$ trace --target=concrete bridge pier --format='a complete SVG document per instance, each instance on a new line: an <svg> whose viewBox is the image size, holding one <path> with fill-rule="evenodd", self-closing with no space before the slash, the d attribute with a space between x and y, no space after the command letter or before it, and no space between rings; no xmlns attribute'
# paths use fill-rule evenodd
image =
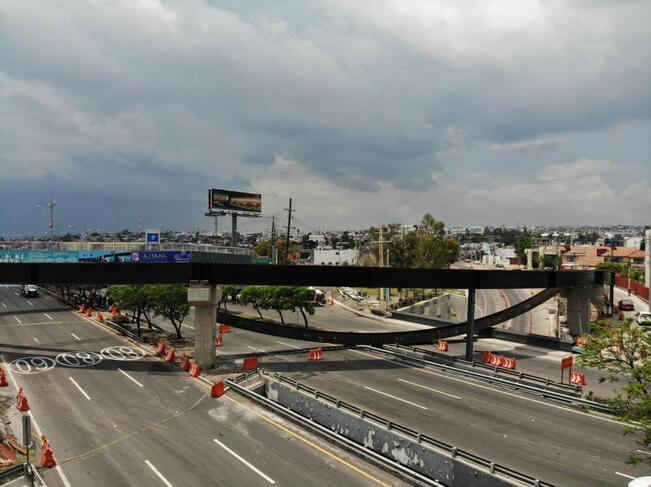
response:
<svg viewBox="0 0 651 487"><path fill-rule="evenodd" d="M601 285L596 286L568 288L564 288L561 292L561 296L567 299L567 325L572 336L577 336L589 332L589 327L591 310L590 305L592 302L599 310L602 299L603 289Z"/></svg>
<svg viewBox="0 0 651 487"><path fill-rule="evenodd" d="M212 285L207 281L190 281L188 289L188 304L195 307L195 340L194 357L196 362L203 368L209 368L215 366L216 356L215 349L217 304L221 299L222 292L220 286Z"/></svg>

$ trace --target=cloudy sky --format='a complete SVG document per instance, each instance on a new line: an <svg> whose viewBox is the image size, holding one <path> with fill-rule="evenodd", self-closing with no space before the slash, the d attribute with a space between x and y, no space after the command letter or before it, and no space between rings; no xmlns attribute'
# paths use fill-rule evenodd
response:
<svg viewBox="0 0 651 487"><path fill-rule="evenodd" d="M292 196L300 230L360 228L385 222L416 223L426 211L450 225L651 223L651 4L647 1L408 0L329 1L96 0L60 1L4 0L0 5L0 232L10 237L47 231L48 209L36 203L56 200L55 221L60 234L72 226L107 230L137 227L139 215L143 228L208 229L212 224L204 215L209 187L262 193L264 218L241 221L241 230L269 227L272 216L280 217Z"/></svg>

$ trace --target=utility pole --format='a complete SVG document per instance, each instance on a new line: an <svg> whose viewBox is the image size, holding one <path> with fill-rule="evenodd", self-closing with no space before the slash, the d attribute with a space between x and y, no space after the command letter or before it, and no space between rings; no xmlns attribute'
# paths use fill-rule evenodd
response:
<svg viewBox="0 0 651 487"><path fill-rule="evenodd" d="M56 205L56 201L52 200L46 203L38 203L37 206L40 207L41 205L46 206L50 209L50 219L49 223L50 237L51 240L54 240L53 234L54 232L53 210L53 209Z"/></svg>
<svg viewBox="0 0 651 487"><path fill-rule="evenodd" d="M286 245L285 258L286 264L288 261L289 246L290 240L291 218L292 211L292 198L290 198L289 201L289 206L288 210L286 207L285 211L288 211L288 219L287 230Z"/></svg>
<svg viewBox="0 0 651 487"><path fill-rule="evenodd" d="M272 262L273 264L277 264L277 260L275 244L276 238L275 219L272 215L271 241L271 256Z"/></svg>
<svg viewBox="0 0 651 487"><path fill-rule="evenodd" d="M384 251L383 228L384 227L380 226L379 233L379 241L378 239L379 247L379 267L384 267L383 264ZM385 308L384 303L384 296L385 290L381 287L380 292L379 302L381 310Z"/></svg>

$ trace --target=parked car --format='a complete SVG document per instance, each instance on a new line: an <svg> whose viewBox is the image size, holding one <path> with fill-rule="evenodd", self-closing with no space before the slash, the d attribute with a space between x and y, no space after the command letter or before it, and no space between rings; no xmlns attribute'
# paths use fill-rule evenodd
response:
<svg viewBox="0 0 651 487"><path fill-rule="evenodd" d="M639 326L651 326L651 312L642 311L642 312L637 313L637 316L636 321Z"/></svg>
<svg viewBox="0 0 651 487"><path fill-rule="evenodd" d="M619 309L622 310L634 311L634 305L632 301L627 299L622 299L624 300L619 300L618 305Z"/></svg>
<svg viewBox="0 0 651 487"><path fill-rule="evenodd" d="M27 297L37 297L39 296L38 287L34 285L23 285L20 292L22 296Z"/></svg>

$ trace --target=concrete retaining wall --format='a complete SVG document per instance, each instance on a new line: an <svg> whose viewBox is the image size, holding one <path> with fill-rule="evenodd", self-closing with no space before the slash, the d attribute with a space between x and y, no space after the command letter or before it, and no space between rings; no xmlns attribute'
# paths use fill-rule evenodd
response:
<svg viewBox="0 0 651 487"><path fill-rule="evenodd" d="M448 320L450 319L450 294L443 294L445 295L435 297L428 300L422 301L409 306L398 309L397 311L400 312L410 313Z"/></svg>
<svg viewBox="0 0 651 487"><path fill-rule="evenodd" d="M411 439L401 434L332 406L269 378L265 378L268 398L359 444L431 478L450 486L461 486L498 487L512 485L505 479L493 475L486 471L479 470L457 458L452 458L449 453L440 451Z"/></svg>

